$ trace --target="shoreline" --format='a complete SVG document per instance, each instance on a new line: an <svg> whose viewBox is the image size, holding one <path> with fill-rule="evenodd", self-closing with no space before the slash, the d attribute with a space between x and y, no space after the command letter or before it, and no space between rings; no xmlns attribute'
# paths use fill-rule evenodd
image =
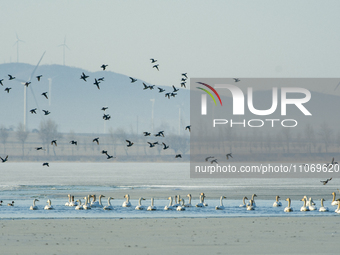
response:
<svg viewBox="0 0 340 255"><path fill-rule="evenodd" d="M171 254L175 252L193 254L250 254L337 254L337 241L340 237L339 222L330 217L307 217L246 217L224 218L168 218L134 219L46 219L32 220L28 219L18 220L0 220L2 231L0 242L3 254L47 254L88 254L110 252L125 254Z"/></svg>

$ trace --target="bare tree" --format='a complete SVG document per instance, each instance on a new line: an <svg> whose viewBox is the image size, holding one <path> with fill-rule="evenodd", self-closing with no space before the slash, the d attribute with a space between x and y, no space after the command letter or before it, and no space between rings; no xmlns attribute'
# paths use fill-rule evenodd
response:
<svg viewBox="0 0 340 255"><path fill-rule="evenodd" d="M6 153L6 146L7 140L9 136L9 133L7 129L3 126L1 126L0 131L0 138L2 145L3 143L3 149L5 155Z"/></svg>
<svg viewBox="0 0 340 255"><path fill-rule="evenodd" d="M22 157L24 157L25 141L26 143L27 138L29 133L26 130L25 132L25 128L23 124L21 123L19 123L16 134L18 139L21 143L22 147Z"/></svg>
<svg viewBox="0 0 340 255"><path fill-rule="evenodd" d="M290 151L290 144L292 136L291 133L291 129L288 127L283 127L282 134L282 140L283 138L282 143L283 141L286 145L286 152L289 153Z"/></svg>
<svg viewBox="0 0 340 255"><path fill-rule="evenodd" d="M47 154L49 154L49 146L52 140L60 138L61 136L58 132L58 125L52 120L50 119L46 121L42 121L40 124L39 133L40 139L41 139L44 146L45 147L47 148Z"/></svg>

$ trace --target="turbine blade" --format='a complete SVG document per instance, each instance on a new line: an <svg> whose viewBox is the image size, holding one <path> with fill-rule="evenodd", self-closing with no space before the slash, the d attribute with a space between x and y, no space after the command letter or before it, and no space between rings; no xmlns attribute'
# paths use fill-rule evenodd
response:
<svg viewBox="0 0 340 255"><path fill-rule="evenodd" d="M46 50L41 57L38 63L32 72L30 77L29 80L30 82L32 78L33 77L35 72L39 65L46 52Z"/></svg>

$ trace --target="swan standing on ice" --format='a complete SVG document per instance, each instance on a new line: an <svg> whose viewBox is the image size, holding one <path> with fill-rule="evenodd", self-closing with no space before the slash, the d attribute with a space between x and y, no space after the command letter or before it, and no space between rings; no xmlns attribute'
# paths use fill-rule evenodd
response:
<svg viewBox="0 0 340 255"><path fill-rule="evenodd" d="M310 196L309 201L309 206L308 207L310 211L317 210L317 208L314 204L313 206L313 202L315 204Z"/></svg>
<svg viewBox="0 0 340 255"><path fill-rule="evenodd" d="M40 201L38 199L34 199L33 201L33 205L31 207L30 205L30 210L37 210L38 208L35 204L36 201Z"/></svg>
<svg viewBox="0 0 340 255"><path fill-rule="evenodd" d="M152 205L148 206L147 210L150 211L156 210L156 207L154 205L154 198L151 198L151 204Z"/></svg>
<svg viewBox="0 0 340 255"><path fill-rule="evenodd" d="M315 204L311 197L309 198L311 199L307 199L307 196L304 196L304 198L306 201L306 206L308 207L316 205Z"/></svg>
<svg viewBox="0 0 340 255"><path fill-rule="evenodd" d="M324 207L323 201L324 202L325 201L322 197L321 200L321 207L319 209L320 212L325 212L329 211L328 208L329 207Z"/></svg>
<svg viewBox="0 0 340 255"><path fill-rule="evenodd" d="M145 199L141 197L140 199L139 197L139 201L138 204L135 208L135 210L143 210L144 208L144 207L141 203L142 200L146 200Z"/></svg>
<svg viewBox="0 0 340 255"><path fill-rule="evenodd" d="M191 202L192 197L191 194L186 195L188 196L189 200L189 202L183 206L187 207L192 207Z"/></svg>
<svg viewBox="0 0 340 255"><path fill-rule="evenodd" d="M174 208L172 205L172 203L173 201L171 196L167 199L170 200L169 205L164 207L164 210L173 210Z"/></svg>
<svg viewBox="0 0 340 255"><path fill-rule="evenodd" d="M105 197L104 195L100 195L99 197L99 201L96 201L96 195L92 195L93 199L93 201L91 203L91 207L103 207L101 200L101 198Z"/></svg>
<svg viewBox="0 0 340 255"><path fill-rule="evenodd" d="M247 199L248 201L248 198L247 197L243 197L243 204L242 204L238 207L246 207L245 199L246 200Z"/></svg>
<svg viewBox="0 0 340 255"><path fill-rule="evenodd" d="M45 210L49 210L54 209L52 205L51 204L51 200L49 199L47 200L48 206L47 204L44 208Z"/></svg>
<svg viewBox="0 0 340 255"><path fill-rule="evenodd" d="M251 202L247 205L247 209L245 210L255 210L254 205L254 203L252 199L248 202Z"/></svg>
<svg viewBox="0 0 340 255"><path fill-rule="evenodd" d="M254 198L258 196L255 194L253 194L252 197L252 199L251 199L253 202L252 206L255 207L256 207L255 199ZM246 205L248 206L251 204L249 203Z"/></svg>
<svg viewBox="0 0 340 255"><path fill-rule="evenodd" d="M284 210L284 212L292 212L293 210L293 208L291 206L291 200L292 199L288 198L285 200L288 201L288 205Z"/></svg>
<svg viewBox="0 0 340 255"><path fill-rule="evenodd" d="M79 199L75 202L79 202L79 203L75 208L75 210L83 210L84 209L82 203L81 205L81 200Z"/></svg>
<svg viewBox="0 0 340 255"><path fill-rule="evenodd" d="M111 199L115 199L111 197L109 197L108 200L108 205L103 207L104 210L113 210L113 207L110 202Z"/></svg>
<svg viewBox="0 0 340 255"><path fill-rule="evenodd" d="M304 203L300 210L301 211L309 211L309 209L306 205L306 198L305 197L300 200L304 202Z"/></svg>
<svg viewBox="0 0 340 255"><path fill-rule="evenodd" d="M65 206L69 206L69 205L71 202L71 196L72 195L68 194L68 200L69 198L68 202L65 203Z"/></svg>
<svg viewBox="0 0 340 255"><path fill-rule="evenodd" d="M204 202L205 197L206 197L204 193L201 193L202 197L202 200L203 206L209 206L207 205L209 204L205 203Z"/></svg>
<svg viewBox="0 0 340 255"><path fill-rule="evenodd" d="M279 200L280 197L278 196L276 196L276 200L273 205L273 207L278 207L282 206L282 204Z"/></svg>
<svg viewBox="0 0 340 255"><path fill-rule="evenodd" d="M224 204L223 206L223 201L222 200L227 198L225 196L221 196L220 199L220 206L216 206L215 209L217 210L221 210L225 209Z"/></svg>
<svg viewBox="0 0 340 255"><path fill-rule="evenodd" d="M338 205L339 201L334 199L336 198L336 193L334 192L332 193L333 197L331 205L334 206Z"/></svg>
<svg viewBox="0 0 340 255"><path fill-rule="evenodd" d="M125 200L124 203L123 202L122 207L131 207L131 204L129 200L130 200L130 198L129 194L127 194L123 197L126 198L126 202Z"/></svg>
<svg viewBox="0 0 340 255"><path fill-rule="evenodd" d="M196 207L204 207L204 205L202 201L202 199L203 195L201 193L200 198L200 203L196 204Z"/></svg>
<svg viewBox="0 0 340 255"><path fill-rule="evenodd" d="M91 207L89 203L88 202L88 197L85 196L84 198L85 200L85 204L83 205L83 209L86 210L91 209Z"/></svg>

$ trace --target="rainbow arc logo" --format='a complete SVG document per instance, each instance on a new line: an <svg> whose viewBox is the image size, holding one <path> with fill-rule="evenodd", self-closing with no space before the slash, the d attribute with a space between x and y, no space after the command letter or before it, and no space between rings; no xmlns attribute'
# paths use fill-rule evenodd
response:
<svg viewBox="0 0 340 255"><path fill-rule="evenodd" d="M220 97L216 90L211 86L205 83L199 82L197 82L197 83L205 86L211 90L217 97L218 98L221 105L222 107L222 102ZM217 105L216 101L213 95L209 90L199 87L197 87L197 88L206 92L213 100L215 104L216 105Z"/></svg>

